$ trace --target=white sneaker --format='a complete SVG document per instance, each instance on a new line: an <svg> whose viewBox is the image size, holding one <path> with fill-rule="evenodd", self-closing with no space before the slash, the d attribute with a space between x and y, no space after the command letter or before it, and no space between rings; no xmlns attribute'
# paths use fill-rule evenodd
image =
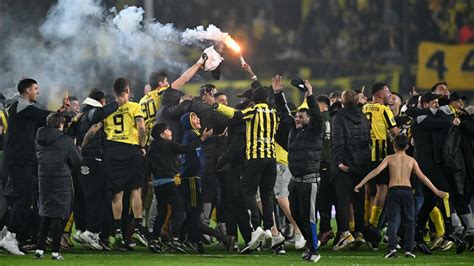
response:
<svg viewBox="0 0 474 266"><path fill-rule="evenodd" d="M278 246L284 243L285 239L285 237L280 233L277 234L279 235L272 237L271 245L272 249L273 249Z"/></svg>
<svg viewBox="0 0 474 266"><path fill-rule="evenodd" d="M89 231L85 231L81 236L81 240L83 240L83 245L86 245L92 249L97 250L103 250L103 248L99 243L99 238L98 234L93 233Z"/></svg>
<svg viewBox="0 0 474 266"><path fill-rule="evenodd" d="M83 232L80 230L78 230L72 237L75 242L79 244L83 244L84 243L84 239L82 237Z"/></svg>
<svg viewBox="0 0 474 266"><path fill-rule="evenodd" d="M264 240L265 236L265 231L260 227L258 227L255 231L251 233L251 240L248 244L250 250L254 250L257 249L262 241Z"/></svg>
<svg viewBox="0 0 474 266"><path fill-rule="evenodd" d="M272 234L270 230L266 230L265 232L265 236L263 241L262 242L262 246L261 248L265 250L271 248L272 236Z"/></svg>
<svg viewBox="0 0 474 266"><path fill-rule="evenodd" d="M309 262L316 263L320 260L321 256L318 254L314 254L310 255L306 256L308 257L303 258L303 260Z"/></svg>
<svg viewBox="0 0 474 266"><path fill-rule="evenodd" d="M305 239L302 235L303 234L295 234L295 249L299 250L300 249L304 248L306 244L306 240Z"/></svg>
<svg viewBox="0 0 474 266"><path fill-rule="evenodd" d="M3 248L14 255L18 255L22 256L25 255L24 253L20 251L18 244L18 242L16 239L16 234L14 233L8 232L6 236L4 237L3 242Z"/></svg>
<svg viewBox="0 0 474 266"><path fill-rule="evenodd" d="M0 250L3 246L3 240L7 234L8 232L8 230L6 226L4 226L2 230L0 232Z"/></svg>

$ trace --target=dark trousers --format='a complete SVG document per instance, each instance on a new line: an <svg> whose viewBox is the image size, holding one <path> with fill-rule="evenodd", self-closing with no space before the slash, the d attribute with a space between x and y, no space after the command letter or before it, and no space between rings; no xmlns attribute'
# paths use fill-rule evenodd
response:
<svg viewBox="0 0 474 266"><path fill-rule="evenodd" d="M11 210L8 223L8 229L9 231L17 234L17 239L22 240L28 238L29 227L28 216L30 208L32 204L33 192L33 175L34 167L32 161L19 159L14 161L9 160L5 160L8 179L6 187L4 188L4 192L7 196Z"/></svg>
<svg viewBox="0 0 474 266"><path fill-rule="evenodd" d="M348 173L337 169L337 172L335 176L336 198L336 219L339 233L349 231L350 211L350 205L352 202L354 213L355 227L355 231L358 232L364 233L364 192L363 188L359 193L354 193L354 188L361 179L359 175L352 173Z"/></svg>
<svg viewBox="0 0 474 266"><path fill-rule="evenodd" d="M227 235L232 236L237 236L237 228L239 229L243 238L246 243L250 242L252 229L249 222L250 218L245 206L241 189L241 174L240 167L237 168L231 167L230 171L223 174L222 185L222 207L223 215L226 226Z"/></svg>
<svg viewBox="0 0 474 266"><path fill-rule="evenodd" d="M185 219L185 212L183 204L183 197L182 197L174 183L170 183L154 187L154 192L156 197L157 205L157 216L154 224L152 237L155 239L158 239L167 215L168 208L168 204L172 206L171 229L171 235L173 238L177 238L180 236L180 232L183 226Z"/></svg>
<svg viewBox="0 0 474 266"><path fill-rule="evenodd" d="M316 208L316 201L318 190L318 183L300 183L291 181L289 187L289 200L291 213L293 218L307 241L306 244L309 250L312 254L316 253L318 249L318 241L316 223L317 225Z"/></svg>
<svg viewBox="0 0 474 266"><path fill-rule="evenodd" d="M276 178L276 159L252 159L246 161L243 172L241 183L242 192L245 206L247 210L251 212L251 223L254 231L260 224L259 211L256 201L256 196L257 190L259 187L262 206L263 220L264 230L270 230L273 225L273 213L275 196L274 195L274 189Z"/></svg>
<svg viewBox="0 0 474 266"><path fill-rule="evenodd" d="M182 178L182 182L179 188L181 194L184 200L184 205L186 213L186 226L188 234L188 239L193 243L197 243L201 241L201 237L200 216L202 211L201 188L201 179L196 177L186 177Z"/></svg>
<svg viewBox="0 0 474 266"><path fill-rule="evenodd" d="M319 232L326 232L332 230L331 225L331 215L332 207L335 203L335 191L334 182L331 182L330 169L329 163L325 162L321 162L320 167L320 176L321 180L316 202L317 202L317 206L316 206L320 216Z"/></svg>
<svg viewBox="0 0 474 266"><path fill-rule="evenodd" d="M74 188L73 211L76 230L86 231L86 212L84 194L83 188L79 179L80 173L80 169L76 169L78 170L72 171L73 184Z"/></svg>
<svg viewBox="0 0 474 266"><path fill-rule="evenodd" d="M103 169L103 165L101 159L91 158L84 158L82 162L81 170L79 176L80 186L82 190L84 203L83 205L85 225L84 228L89 231L94 233L98 233L102 231L106 217L108 214L106 205L110 205L108 200L107 179ZM76 224L81 223L82 217L78 216L79 211L75 214ZM76 206L81 204L75 203Z"/></svg>
<svg viewBox="0 0 474 266"><path fill-rule="evenodd" d="M386 205L387 215L387 223L388 227L387 231L388 237L388 249L391 250L396 249L398 230L401 226L403 230L404 242L404 250L410 252L412 251L414 243L414 208L413 191L411 187L400 187L396 186L390 188L387 197Z"/></svg>
<svg viewBox="0 0 474 266"><path fill-rule="evenodd" d="M38 237L37 249L45 251L46 240L49 234L52 239L52 244L51 246L52 252L60 252L60 244L65 220L61 218L45 217L41 217L40 229Z"/></svg>

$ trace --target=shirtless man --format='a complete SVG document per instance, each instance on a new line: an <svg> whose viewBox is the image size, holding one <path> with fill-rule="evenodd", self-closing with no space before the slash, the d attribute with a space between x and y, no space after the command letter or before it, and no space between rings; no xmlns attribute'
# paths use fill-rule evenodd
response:
<svg viewBox="0 0 474 266"><path fill-rule="evenodd" d="M425 175L421 171L416 160L406 154L405 151L408 147L408 138L403 135L395 136L394 145L394 149L396 153L385 158L380 165L368 174L354 189L357 192L370 180L376 176L388 166L390 175L389 182L389 189L387 201L387 217L388 229L387 233L389 238L388 251L383 258L397 258L397 253L396 249L397 243L397 234L400 224L404 230L404 243L405 257L412 258L416 258L412 252L414 241L414 210L413 193L410 180L413 170L417 177L436 195L441 198L449 197L447 193L437 189Z"/></svg>

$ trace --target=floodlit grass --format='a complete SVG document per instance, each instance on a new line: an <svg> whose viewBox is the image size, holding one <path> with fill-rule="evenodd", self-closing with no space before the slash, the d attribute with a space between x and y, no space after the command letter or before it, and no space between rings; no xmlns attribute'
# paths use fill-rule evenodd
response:
<svg viewBox="0 0 474 266"><path fill-rule="evenodd" d="M296 251L290 246L287 247L287 255L279 256L270 254L269 251L255 252L250 255L229 254L222 246L206 246L206 255L186 254L153 254L144 247L140 247L131 252L120 252L116 251L108 252L100 252L87 250L77 246L69 251L63 252L65 260L61 262L50 260L50 252L46 253L44 259L40 260L35 260L32 253L19 257L13 256L8 254L4 251L0 251L0 265L47 265L62 264L85 265L117 264L122 265L185 265L189 264L196 265L293 265L302 263L300 257L302 251ZM402 257L403 253L398 254L400 257L396 259L383 259L384 247L378 252L370 252L367 247L363 246L359 251L355 252L346 251L340 252L335 252L331 251L330 247L321 247L321 253L322 257L319 264L324 265L376 265L385 264L408 265L474 265L474 253L465 253L461 255L456 255L453 249L447 252L436 251L434 255L428 256L421 254L415 259L409 259Z"/></svg>

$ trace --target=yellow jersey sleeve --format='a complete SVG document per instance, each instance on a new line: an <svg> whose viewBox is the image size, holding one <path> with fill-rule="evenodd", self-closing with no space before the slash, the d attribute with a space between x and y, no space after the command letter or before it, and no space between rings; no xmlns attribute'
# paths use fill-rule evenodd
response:
<svg viewBox="0 0 474 266"><path fill-rule="evenodd" d="M384 105L382 105L383 115L386 128L389 129L397 126L396 122L393 113L390 108Z"/></svg>
<svg viewBox="0 0 474 266"><path fill-rule="evenodd" d="M276 142L275 143L276 161L281 164L288 165L288 152Z"/></svg>
<svg viewBox="0 0 474 266"><path fill-rule="evenodd" d="M138 103L128 102L123 105L119 107L116 111L107 117L104 121L104 129L106 136L106 140L124 143L134 145L139 145L138 130L136 124L135 119L140 117L144 117L141 107Z"/></svg>

